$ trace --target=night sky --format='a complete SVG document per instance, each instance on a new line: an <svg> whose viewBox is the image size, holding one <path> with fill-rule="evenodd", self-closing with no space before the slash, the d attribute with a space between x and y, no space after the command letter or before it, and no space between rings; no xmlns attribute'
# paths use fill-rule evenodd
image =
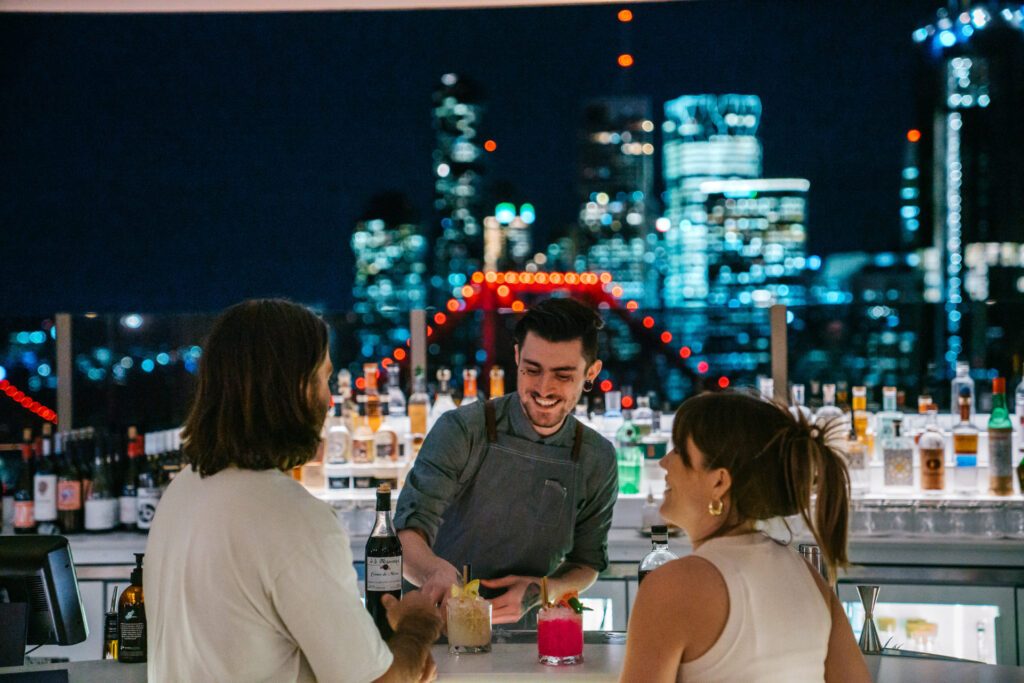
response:
<svg viewBox="0 0 1024 683"><path fill-rule="evenodd" d="M632 6L636 19L627 27L614 20L618 6L462 11L232 15L0 15L0 314L35 314L55 311L210 311L249 296L282 295L339 310L349 305L352 270L349 232L371 196L384 190L402 190L429 220L432 194L430 94L445 71L463 73L482 83L489 98L481 132L500 146L488 158L488 182L510 182L536 205L541 233L558 233L575 218L576 129L583 99L605 95L651 95L659 124L663 101L686 93L752 93L761 96L765 175L810 178L810 253L894 248L897 244L899 179L905 131L913 125L914 29L933 19L936 0L811 2L709 0ZM615 65L618 52L631 51L637 62L627 73Z"/></svg>

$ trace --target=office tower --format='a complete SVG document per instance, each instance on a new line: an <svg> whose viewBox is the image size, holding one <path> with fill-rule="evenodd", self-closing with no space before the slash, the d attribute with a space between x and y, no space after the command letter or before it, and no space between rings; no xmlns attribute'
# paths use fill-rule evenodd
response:
<svg viewBox="0 0 1024 683"><path fill-rule="evenodd" d="M434 271L431 281L436 299L442 300L451 294L451 289L465 284L469 275L479 269L483 252L482 199L483 150L479 130L483 109L481 88L466 77L450 73L442 77L440 87L433 93L433 120L436 142L433 158L435 185L435 212L440 226L433 253Z"/></svg>
<svg viewBox="0 0 1024 683"><path fill-rule="evenodd" d="M761 176L761 146L755 134L760 121L761 101L756 95L686 95L665 103L663 170L666 184L664 217L657 229L663 233L666 258L663 301L668 308L703 304L708 292L707 235L705 197L700 191L701 184L710 180L753 179Z"/></svg>
<svg viewBox="0 0 1024 683"><path fill-rule="evenodd" d="M378 195L372 199L354 229L351 244L355 260L355 275L353 287L354 312L363 313L392 309L401 312L425 307L427 295L426 254L427 246L422 229L407 198L397 191Z"/></svg>
<svg viewBox="0 0 1024 683"><path fill-rule="evenodd" d="M949 9L940 9L934 22L912 33L922 56L918 90L918 128L921 132L921 204L930 211L932 244L938 255L936 262L940 284L939 299L945 303L942 360L949 370L960 357L983 362L994 313L970 303L1019 297L1024 290L1024 171L1019 158L1024 145L1024 130L1018 121L1024 106L1024 15L1020 5L990 2L973 4L953 2Z"/></svg>
<svg viewBox="0 0 1024 683"><path fill-rule="evenodd" d="M658 296L656 281L647 281L652 264L644 258L649 252L647 239L653 225L654 130L649 99L640 97L607 97L585 103L580 133L578 187L580 210L578 224L578 268L593 271L609 272L622 288L624 297L639 300L649 305L656 305Z"/></svg>

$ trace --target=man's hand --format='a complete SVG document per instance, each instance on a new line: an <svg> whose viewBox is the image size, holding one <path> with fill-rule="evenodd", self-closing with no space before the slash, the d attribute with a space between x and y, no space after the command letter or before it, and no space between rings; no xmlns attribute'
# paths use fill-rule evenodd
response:
<svg viewBox="0 0 1024 683"><path fill-rule="evenodd" d="M459 584L461 579L458 571L452 564L438 558L436 565L421 586L419 590L433 601L433 604L444 607L450 594L450 587L454 584Z"/></svg>
<svg viewBox="0 0 1024 683"><path fill-rule="evenodd" d="M481 580L481 585L490 588L509 588L504 594L491 600L492 608L492 623L497 624L516 623L531 609L540 604L540 578L510 575L502 578L486 580Z"/></svg>
<svg viewBox="0 0 1024 683"><path fill-rule="evenodd" d="M428 617L440 619L441 616L435 602L421 591L407 592L400 601L390 594L384 595L382 599L382 604L385 608L388 620L392 630L398 631L402 620L408 616L414 614L424 615Z"/></svg>

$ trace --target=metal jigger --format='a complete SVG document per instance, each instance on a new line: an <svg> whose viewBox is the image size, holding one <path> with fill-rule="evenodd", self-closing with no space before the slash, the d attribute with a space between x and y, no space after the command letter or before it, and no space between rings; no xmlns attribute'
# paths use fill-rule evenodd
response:
<svg viewBox="0 0 1024 683"><path fill-rule="evenodd" d="M881 654L882 648L874 621L873 614L880 588L876 585L862 585L857 587L865 612L865 618L859 642L860 651L865 654Z"/></svg>

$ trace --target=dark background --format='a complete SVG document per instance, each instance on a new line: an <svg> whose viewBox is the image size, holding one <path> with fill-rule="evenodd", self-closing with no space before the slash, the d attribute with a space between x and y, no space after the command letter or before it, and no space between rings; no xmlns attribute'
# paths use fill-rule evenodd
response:
<svg viewBox="0 0 1024 683"><path fill-rule="evenodd" d="M372 194L391 188L405 192L429 221L432 189L430 94L445 71L464 73L483 84L488 98L481 134L498 142L498 151L487 156L489 183L512 182L538 209L538 246L573 222L578 208L574 195L576 129L583 99L606 94L651 95L658 125L664 100L693 93L751 93L761 96L765 175L810 178L809 253L896 248L898 241L899 178L906 130L912 125L915 51L910 32L934 19L935 0L804 2L769 0L704 1L617 6L459 11L315 13L244 15L0 15L0 314L43 314L55 311L212 311L247 296L282 295L336 310L349 306L352 275L351 230ZM615 57L626 50L637 59L633 69L618 69ZM619 7L631 7L636 19L626 26L614 19Z"/></svg>

